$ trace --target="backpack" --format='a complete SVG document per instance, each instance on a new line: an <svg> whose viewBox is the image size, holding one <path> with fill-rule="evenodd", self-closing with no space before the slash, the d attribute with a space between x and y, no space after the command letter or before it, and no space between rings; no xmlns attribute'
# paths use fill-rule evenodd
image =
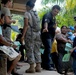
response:
<svg viewBox="0 0 76 75"><path fill-rule="evenodd" d="M33 25L30 27L32 28L34 32L40 31L40 20L38 16L37 12L32 10L31 12L30 10L30 12L32 19Z"/></svg>

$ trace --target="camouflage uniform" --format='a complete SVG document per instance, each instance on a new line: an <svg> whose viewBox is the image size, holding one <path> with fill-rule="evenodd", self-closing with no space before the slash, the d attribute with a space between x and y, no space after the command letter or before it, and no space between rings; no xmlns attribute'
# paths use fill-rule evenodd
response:
<svg viewBox="0 0 76 75"><path fill-rule="evenodd" d="M41 45L40 38L40 32L38 31L34 31L33 28L32 29L30 25L33 25L32 17L29 12L25 12L25 18L28 18L29 20L29 26L25 37L25 41L26 53L28 61L28 63L32 64L30 63L36 63L41 62L41 54L39 48L40 50L40 43ZM30 12L31 12L31 11L30 10Z"/></svg>

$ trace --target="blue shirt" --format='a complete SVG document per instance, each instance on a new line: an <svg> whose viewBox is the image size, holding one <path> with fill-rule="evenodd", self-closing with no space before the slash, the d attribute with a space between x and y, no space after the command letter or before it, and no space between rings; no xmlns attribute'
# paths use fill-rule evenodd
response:
<svg viewBox="0 0 76 75"><path fill-rule="evenodd" d="M0 25L0 35L2 35L2 29Z"/></svg>
<svg viewBox="0 0 76 75"><path fill-rule="evenodd" d="M68 38L72 41L74 41L75 36L74 36L72 32L70 32L66 33L68 34Z"/></svg>

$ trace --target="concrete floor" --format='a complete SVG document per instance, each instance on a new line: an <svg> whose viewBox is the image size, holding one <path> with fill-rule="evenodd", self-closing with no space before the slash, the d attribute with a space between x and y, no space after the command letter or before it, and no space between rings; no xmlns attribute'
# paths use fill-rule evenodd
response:
<svg viewBox="0 0 76 75"><path fill-rule="evenodd" d="M50 71L42 70L42 72L40 73L35 72L37 73L25 73L25 70L29 68L29 65L26 63L19 63L23 65L21 68L22 69L17 70L18 72L24 75L61 75L59 74L55 71Z"/></svg>
<svg viewBox="0 0 76 75"><path fill-rule="evenodd" d="M19 69L17 71L22 74L25 75L61 75L59 74L55 71L50 71L44 70L42 69L41 73L36 73L38 72L34 73L25 73L25 70L29 68L29 64L20 62L19 64L20 64L24 65ZM70 72L66 75L75 75L71 72Z"/></svg>

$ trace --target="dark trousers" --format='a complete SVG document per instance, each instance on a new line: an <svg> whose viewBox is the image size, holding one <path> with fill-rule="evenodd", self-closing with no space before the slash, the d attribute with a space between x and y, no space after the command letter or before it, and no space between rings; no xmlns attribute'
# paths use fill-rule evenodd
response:
<svg viewBox="0 0 76 75"><path fill-rule="evenodd" d="M42 65L41 63L42 68L50 68L51 67L50 63L51 63L50 53L53 40L51 39L47 39L41 38L42 40L42 42L44 46L44 52L41 56L42 60Z"/></svg>
<svg viewBox="0 0 76 75"><path fill-rule="evenodd" d="M20 51L22 56L20 60L20 61L24 61L24 49L25 49L24 45L21 45L19 49L19 51Z"/></svg>
<svg viewBox="0 0 76 75"><path fill-rule="evenodd" d="M57 70L58 66L58 53L56 52L52 53L51 52L51 57L54 64Z"/></svg>

